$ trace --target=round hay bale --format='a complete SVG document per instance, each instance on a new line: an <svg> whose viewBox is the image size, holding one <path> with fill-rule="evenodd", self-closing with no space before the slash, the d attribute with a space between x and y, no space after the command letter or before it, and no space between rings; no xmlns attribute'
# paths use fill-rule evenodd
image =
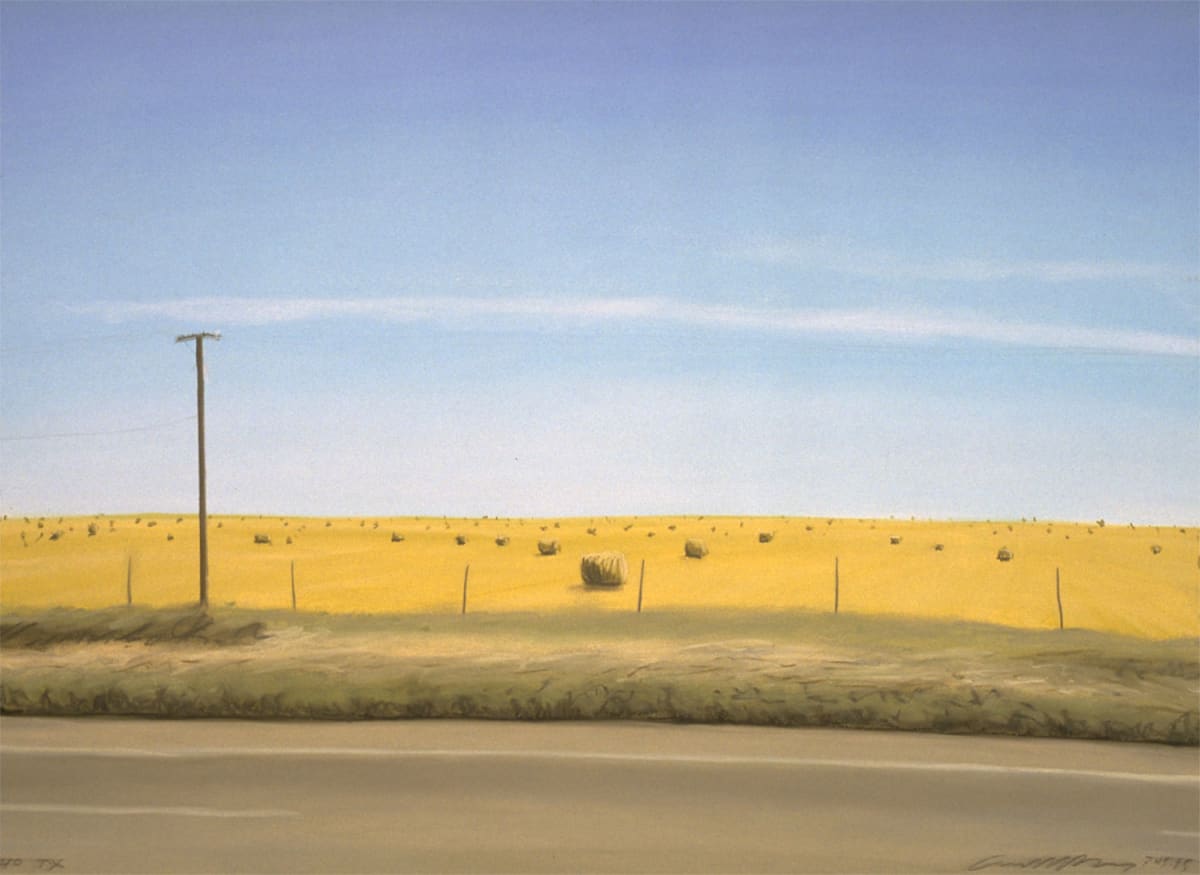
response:
<svg viewBox="0 0 1200 875"><path fill-rule="evenodd" d="M455 539L456 544L460 546L467 544L467 539L466 535L458 534Z"/></svg>
<svg viewBox="0 0 1200 875"><path fill-rule="evenodd" d="M540 555L549 556L555 555L561 551L560 543L556 540L545 541L539 540L537 546Z"/></svg>
<svg viewBox="0 0 1200 875"><path fill-rule="evenodd" d="M581 576L584 586L612 588L623 586L628 581L628 565L623 553L612 551L585 554L581 560Z"/></svg>
<svg viewBox="0 0 1200 875"><path fill-rule="evenodd" d="M996 559L1005 562L1011 561L1013 557L1011 552L1005 547L999 550Z"/></svg>
<svg viewBox="0 0 1200 875"><path fill-rule="evenodd" d="M688 539L685 543L685 556L689 558L701 559L708 555L709 551L704 541L697 539Z"/></svg>
<svg viewBox="0 0 1200 875"><path fill-rule="evenodd" d="M497 546L503 547L508 545L510 540L508 536L502 535L495 538L495 542Z"/></svg>
<svg viewBox="0 0 1200 875"><path fill-rule="evenodd" d="M588 528L586 531L587 534L592 536L596 536L597 534L597 529L595 528Z"/></svg>
<svg viewBox="0 0 1200 875"><path fill-rule="evenodd" d="M902 540L901 536L890 536L889 540L891 545L897 545L901 544Z"/></svg>
<svg viewBox="0 0 1200 875"><path fill-rule="evenodd" d="M395 543L399 543L404 541L405 539L403 535L397 532L392 532L391 537L391 542Z"/></svg>
<svg viewBox="0 0 1200 875"><path fill-rule="evenodd" d="M758 535L758 539L759 543L769 543L773 540L774 536L774 532L760 532Z"/></svg>
<svg viewBox="0 0 1200 875"><path fill-rule="evenodd" d="M253 537L254 544L265 545L269 545L272 543L269 534L257 533Z"/></svg>
<svg viewBox="0 0 1200 875"><path fill-rule="evenodd" d="M1151 545L1151 551L1154 555L1158 555L1162 551L1162 547L1157 544Z"/></svg>

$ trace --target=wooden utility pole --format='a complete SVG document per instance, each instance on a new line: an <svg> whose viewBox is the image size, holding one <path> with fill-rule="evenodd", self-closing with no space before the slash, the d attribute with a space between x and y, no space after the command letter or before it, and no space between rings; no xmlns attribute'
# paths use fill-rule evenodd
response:
<svg viewBox="0 0 1200 875"><path fill-rule="evenodd" d="M208 607L208 560L206 486L204 377L203 342L205 338L220 340L220 333L202 332L193 334L177 336L176 342L195 341L197 385L198 458L199 500L198 506L199 526L199 602L201 607Z"/></svg>

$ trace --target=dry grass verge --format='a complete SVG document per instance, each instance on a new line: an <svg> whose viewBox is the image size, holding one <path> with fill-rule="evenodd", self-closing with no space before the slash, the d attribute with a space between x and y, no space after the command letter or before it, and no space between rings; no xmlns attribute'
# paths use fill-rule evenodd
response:
<svg viewBox="0 0 1200 875"><path fill-rule="evenodd" d="M681 612L629 615L330 615L277 612L113 609L5 616L0 626L0 706L5 714L342 719L436 717L512 719L622 719L798 726L832 726L1200 744L1200 654L1195 640L1152 641L1078 630L1039 632L986 625L788 612Z"/></svg>

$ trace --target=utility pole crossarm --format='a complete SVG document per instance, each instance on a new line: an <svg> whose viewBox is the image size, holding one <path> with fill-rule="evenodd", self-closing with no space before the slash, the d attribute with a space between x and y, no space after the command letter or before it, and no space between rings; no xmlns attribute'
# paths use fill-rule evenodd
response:
<svg viewBox="0 0 1200 875"><path fill-rule="evenodd" d="M218 332L200 332L191 334L177 336L176 342L184 342L192 340L200 341L204 338L210 338L216 340L220 340L222 335Z"/></svg>
<svg viewBox="0 0 1200 875"><path fill-rule="evenodd" d="M206 480L204 379L203 342L205 338L220 340L220 334L216 332L201 332L192 334L177 336L176 343L194 340L196 344L197 401L199 499L199 569L200 585L199 600L201 608L206 608L208 604L208 570Z"/></svg>

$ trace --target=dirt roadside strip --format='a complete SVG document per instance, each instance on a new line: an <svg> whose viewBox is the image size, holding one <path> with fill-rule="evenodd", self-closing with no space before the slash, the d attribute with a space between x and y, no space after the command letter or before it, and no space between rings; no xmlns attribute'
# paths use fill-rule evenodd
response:
<svg viewBox="0 0 1200 875"><path fill-rule="evenodd" d="M0 706L5 714L337 719L406 718L466 718L540 720L609 719L786 726L819 726L1200 744L1200 666L1194 641L1153 642L1089 633L1050 636L985 627L900 624L872 618L844 618L841 628L813 618L782 635L778 617L732 621L656 618L629 634L629 620L580 621L571 628L539 618L479 618L466 625L454 617L348 619L231 613L205 622L157 612L139 619L113 612L107 625L88 612L90 626L80 627L81 618L6 617L0 629Z"/></svg>

